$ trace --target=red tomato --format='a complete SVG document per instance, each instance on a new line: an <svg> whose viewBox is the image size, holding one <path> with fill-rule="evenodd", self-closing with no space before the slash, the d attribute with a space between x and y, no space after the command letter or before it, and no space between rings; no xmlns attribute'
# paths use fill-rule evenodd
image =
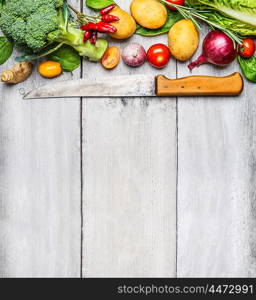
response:
<svg viewBox="0 0 256 300"><path fill-rule="evenodd" d="M253 56L255 52L255 44L253 40L249 38L246 38L242 40L243 44L239 46L239 52L240 56L244 57L245 58L249 58Z"/></svg>
<svg viewBox="0 0 256 300"><path fill-rule="evenodd" d="M180 5L180 6L184 6L185 2L185 0L165 0L173 4ZM168 6L167 7L171 10L176 10L176 8L171 6L166 5Z"/></svg>
<svg viewBox="0 0 256 300"><path fill-rule="evenodd" d="M170 59L171 55L169 48L166 45L162 44L154 44L148 49L147 54L147 58L149 62L152 66L157 68L161 68L165 67L168 63Z"/></svg>

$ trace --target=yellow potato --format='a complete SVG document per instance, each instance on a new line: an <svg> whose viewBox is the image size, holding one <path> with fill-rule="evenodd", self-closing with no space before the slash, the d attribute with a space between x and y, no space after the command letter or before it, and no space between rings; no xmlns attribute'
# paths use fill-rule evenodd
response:
<svg viewBox="0 0 256 300"><path fill-rule="evenodd" d="M156 0L133 0L130 7L132 16L134 17L137 23L144 27L151 29L156 29L161 27L166 23L167 17L167 10L165 6Z"/></svg>
<svg viewBox="0 0 256 300"><path fill-rule="evenodd" d="M117 30L115 33L109 34L112 38L119 39L126 39L133 35L136 29L136 23L132 16L128 14L128 13L116 6L111 12L110 14L115 16L119 17L119 21L112 22L111 24L117 28Z"/></svg>
<svg viewBox="0 0 256 300"><path fill-rule="evenodd" d="M177 60L181 61L185 61L192 57L196 51L198 47L199 41L199 36L198 32L193 23L191 20L184 20L186 19L178 21L176 24L173 25L168 34L169 46L171 53Z"/></svg>

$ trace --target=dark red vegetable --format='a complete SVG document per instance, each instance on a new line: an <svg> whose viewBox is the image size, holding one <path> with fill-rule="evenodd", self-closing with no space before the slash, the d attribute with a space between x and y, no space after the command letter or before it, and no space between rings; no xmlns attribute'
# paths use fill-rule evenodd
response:
<svg viewBox="0 0 256 300"><path fill-rule="evenodd" d="M225 66L229 64L234 60L237 55L237 51L234 46L232 39L224 33L218 30L216 30L209 33L205 38L203 44L203 51L201 55L197 60L189 64L188 67L191 71L194 68L206 63L209 63L220 66Z"/></svg>
<svg viewBox="0 0 256 300"><path fill-rule="evenodd" d="M81 26L81 29L84 30L89 31L87 30L97 31L103 33L113 33L117 31L116 27L115 27L112 25L102 21L101 21L97 23L90 22L87 24Z"/></svg>
<svg viewBox="0 0 256 300"><path fill-rule="evenodd" d="M101 18L102 21L108 23L116 21L119 21L120 20L119 17L113 15L107 14L108 15L103 15Z"/></svg>
<svg viewBox="0 0 256 300"><path fill-rule="evenodd" d="M103 8L99 11L100 15L105 15L109 13L113 10L116 5L114 4L112 4L108 6L104 8Z"/></svg>
<svg viewBox="0 0 256 300"><path fill-rule="evenodd" d="M117 31L116 27L115 27L112 25L105 22L99 21L101 22L99 22L95 24L96 26L96 31L98 31L104 33L113 33Z"/></svg>
<svg viewBox="0 0 256 300"><path fill-rule="evenodd" d="M90 39L91 44L95 45L97 40L97 32L94 31L94 33L93 31Z"/></svg>
<svg viewBox="0 0 256 300"><path fill-rule="evenodd" d="M246 38L242 40L243 44L241 45L239 45L239 55L245 58L249 58L253 56L255 52L255 45L254 40L253 40L249 38Z"/></svg>
<svg viewBox="0 0 256 300"><path fill-rule="evenodd" d="M88 41L91 37L92 35L92 31L86 31L84 34L83 40L84 42Z"/></svg>
<svg viewBox="0 0 256 300"><path fill-rule="evenodd" d="M90 23L89 23L82 25L80 28L81 30L88 31L90 30Z"/></svg>

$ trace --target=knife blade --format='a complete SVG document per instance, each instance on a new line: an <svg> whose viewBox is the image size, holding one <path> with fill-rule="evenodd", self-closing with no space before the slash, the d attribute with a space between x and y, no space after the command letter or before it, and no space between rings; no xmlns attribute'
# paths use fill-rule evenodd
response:
<svg viewBox="0 0 256 300"><path fill-rule="evenodd" d="M235 96L240 94L243 89L243 80L240 73L235 73L225 77L197 76L192 76L176 79L169 79L163 75L159 75L155 77L152 75L133 75L113 77L109 77L96 80L81 79L75 80L64 81L50 84L34 89L24 96L24 99L58 98L69 97L67 98L78 97L135 97L173 96L182 96L231 95Z"/></svg>

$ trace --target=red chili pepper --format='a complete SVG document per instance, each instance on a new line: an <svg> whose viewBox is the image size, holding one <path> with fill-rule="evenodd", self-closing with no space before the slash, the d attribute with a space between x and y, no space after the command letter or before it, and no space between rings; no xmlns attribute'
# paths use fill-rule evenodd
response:
<svg viewBox="0 0 256 300"><path fill-rule="evenodd" d="M91 44L95 45L97 40L97 32L94 31L94 33L93 31L90 39Z"/></svg>
<svg viewBox="0 0 256 300"><path fill-rule="evenodd" d="M89 22L88 25L91 30L98 31L98 25L97 24L99 23L95 23Z"/></svg>
<svg viewBox="0 0 256 300"><path fill-rule="evenodd" d="M83 25L79 28L82 30L86 31L90 30L90 23L88 23Z"/></svg>
<svg viewBox="0 0 256 300"><path fill-rule="evenodd" d="M81 27L82 30L89 31L89 30L96 31L104 33L113 33L117 31L116 27L115 27L112 25L105 22L99 21L101 22L95 23L89 22L89 23L82 26Z"/></svg>
<svg viewBox="0 0 256 300"><path fill-rule="evenodd" d="M93 30L97 31L97 24L92 22L90 22L86 24L81 26L81 29L84 30L88 31L89 30Z"/></svg>
<svg viewBox="0 0 256 300"><path fill-rule="evenodd" d="M99 21L96 25L95 23L96 27L96 31L98 31L104 33L113 33L117 31L116 27L112 25L105 22L100 21L100 23Z"/></svg>
<svg viewBox="0 0 256 300"><path fill-rule="evenodd" d="M114 4L112 4L108 6L104 8L103 8L99 11L100 15L105 15L112 11L116 5Z"/></svg>
<svg viewBox="0 0 256 300"><path fill-rule="evenodd" d="M92 22L90 22L86 24L81 26L81 29L87 31L88 31L92 30L97 31L97 24Z"/></svg>
<svg viewBox="0 0 256 300"><path fill-rule="evenodd" d="M92 35L92 31L87 31L84 33L83 42L89 41L88 40L90 39Z"/></svg>
<svg viewBox="0 0 256 300"><path fill-rule="evenodd" d="M102 21L108 23L116 21L119 21L120 20L119 17L113 15L107 14L108 15L103 15L101 18Z"/></svg>

